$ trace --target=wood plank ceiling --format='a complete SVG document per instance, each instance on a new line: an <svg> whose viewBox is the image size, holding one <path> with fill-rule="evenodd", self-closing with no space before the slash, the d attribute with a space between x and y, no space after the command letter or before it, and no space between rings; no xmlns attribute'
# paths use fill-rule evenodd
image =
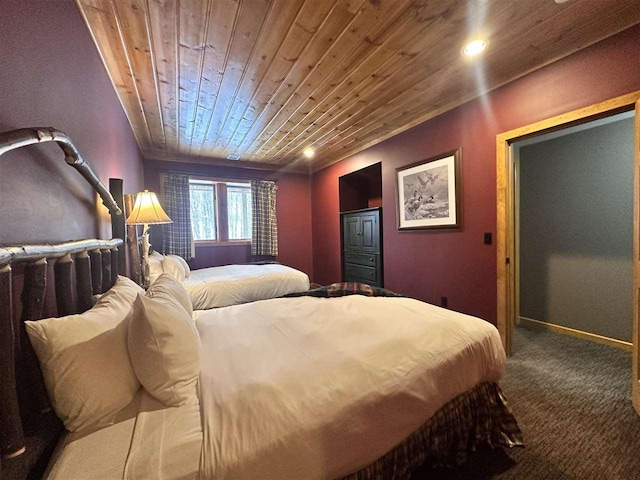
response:
<svg viewBox="0 0 640 480"><path fill-rule="evenodd" d="M238 153L243 161L315 171L355 153L538 68L640 22L640 11L636 0L574 0L557 5L553 0L102 0L76 0L91 31L144 155L151 158L213 162ZM464 44L477 36L489 41L487 52L475 59L464 58L460 53ZM317 155L309 161L301 154L306 147L314 147Z"/></svg>

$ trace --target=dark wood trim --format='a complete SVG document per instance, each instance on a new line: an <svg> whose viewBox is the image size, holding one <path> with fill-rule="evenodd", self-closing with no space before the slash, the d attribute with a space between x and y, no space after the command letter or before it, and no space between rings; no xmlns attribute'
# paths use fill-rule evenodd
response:
<svg viewBox="0 0 640 480"><path fill-rule="evenodd" d="M353 210L342 211L341 210L340 215L346 214L363 212L379 210L381 211L382 207L370 207L368 208L359 209Z"/></svg>

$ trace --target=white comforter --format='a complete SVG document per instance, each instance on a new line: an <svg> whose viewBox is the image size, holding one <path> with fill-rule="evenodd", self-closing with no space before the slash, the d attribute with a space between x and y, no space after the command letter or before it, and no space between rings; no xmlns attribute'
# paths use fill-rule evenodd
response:
<svg viewBox="0 0 640 480"><path fill-rule="evenodd" d="M203 424L203 446L200 469L202 478L215 479L240 478L285 479L338 478L368 465L392 449L429 419L443 404L481 382L499 380L505 365L505 355L497 330L485 321L406 298L374 298L355 295L333 299L304 297L272 300L196 313L197 324L203 344L200 395Z"/></svg>
<svg viewBox="0 0 640 480"><path fill-rule="evenodd" d="M305 291L309 289L309 277L301 271L279 264L268 264L264 265L233 265L193 270L190 275L183 283L192 301L194 310L202 310L239 304L278 297L290 293Z"/></svg>

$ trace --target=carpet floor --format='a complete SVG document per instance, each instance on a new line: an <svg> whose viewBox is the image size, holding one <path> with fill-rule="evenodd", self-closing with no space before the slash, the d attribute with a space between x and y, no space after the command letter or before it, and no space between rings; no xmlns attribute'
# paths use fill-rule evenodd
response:
<svg viewBox="0 0 640 480"><path fill-rule="evenodd" d="M535 328L521 326L516 329L512 356L507 361L507 373L500 383L510 406L523 431L526 447L509 450L484 451L474 454L466 464L456 469L432 468L424 467L413 474L412 480L433 479L461 480L500 479L552 480L566 479L629 480L640 479L640 421L631 404L631 354L622 350Z"/></svg>

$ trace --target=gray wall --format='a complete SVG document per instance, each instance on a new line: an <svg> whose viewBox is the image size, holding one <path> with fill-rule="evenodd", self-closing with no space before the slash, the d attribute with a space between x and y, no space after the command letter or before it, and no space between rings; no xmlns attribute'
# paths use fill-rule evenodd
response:
<svg viewBox="0 0 640 480"><path fill-rule="evenodd" d="M520 148L520 315L526 317L631 342L632 336L633 228L633 158L634 118L622 120Z"/></svg>

